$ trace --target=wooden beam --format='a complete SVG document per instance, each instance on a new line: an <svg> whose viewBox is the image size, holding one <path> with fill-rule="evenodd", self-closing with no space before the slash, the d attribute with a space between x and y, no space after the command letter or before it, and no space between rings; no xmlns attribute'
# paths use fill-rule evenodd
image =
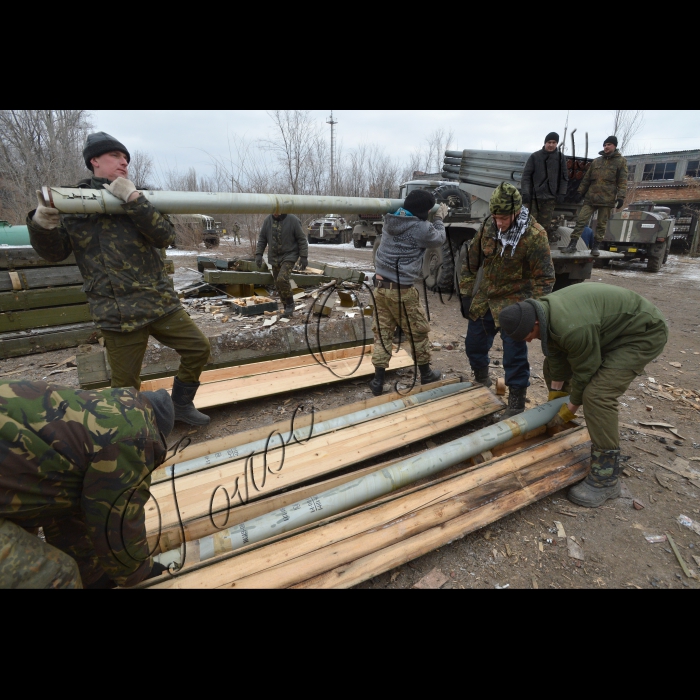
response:
<svg viewBox="0 0 700 700"><path fill-rule="evenodd" d="M4 333L0 335L0 359L20 356L73 347L88 343L95 343L101 334L98 328L92 322L88 323L80 323L64 326Z"/></svg>
<svg viewBox="0 0 700 700"><path fill-rule="evenodd" d="M59 266L33 269L29 268L15 272L22 289L32 289L48 287L82 284L83 278L77 266ZM0 291L8 291L15 290L15 286L9 272L0 270Z"/></svg>
<svg viewBox="0 0 700 700"><path fill-rule="evenodd" d="M11 311L7 313L0 313L0 332L27 330L38 328L84 322L92 320L88 304L79 304L63 307L34 309L25 311Z"/></svg>
<svg viewBox="0 0 700 700"><path fill-rule="evenodd" d="M228 270L224 271L220 270L205 270L203 274L205 282L213 284L252 284L256 286L268 286L274 284L274 280L271 273L248 272L241 272ZM299 287L307 287L318 286L325 283L333 281L333 278L322 275L308 275L295 272L293 278Z"/></svg>
<svg viewBox="0 0 700 700"><path fill-rule="evenodd" d="M80 286L67 286L63 287L5 292L0 292L0 309L2 312L71 305L85 303L88 299Z"/></svg>
<svg viewBox="0 0 700 700"><path fill-rule="evenodd" d="M51 262L44 259L31 247L21 246L4 246L0 248L0 269L8 269L13 270L30 267L47 267L77 265L73 252L65 260L58 262Z"/></svg>

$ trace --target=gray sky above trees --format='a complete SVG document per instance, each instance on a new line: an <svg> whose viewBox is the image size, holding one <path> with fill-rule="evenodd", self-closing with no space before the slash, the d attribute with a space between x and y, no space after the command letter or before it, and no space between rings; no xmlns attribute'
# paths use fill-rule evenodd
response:
<svg viewBox="0 0 700 700"><path fill-rule="evenodd" d="M345 151L363 143L381 144L389 156L407 160L414 150L424 146L426 137L438 128L455 132L454 149L479 148L505 150L534 151L541 146L545 135L552 130L563 134L568 110L515 111L425 110L335 110L338 143ZM154 111L146 110L133 111L99 110L92 113L96 130L104 130L123 141L131 151L140 150L152 154L157 170L194 168L205 174L212 162L209 154L221 157L228 151L228 135L243 137L252 142L271 137L272 122L265 110ZM644 115L644 123L627 150L627 154L690 149L700 147L700 110L647 110ZM595 156L602 147L602 140L612 132L615 110L571 110L569 117L569 133L576 127L576 150L583 155L585 131L589 133L590 144L589 155ZM330 131L325 121L331 110L311 110L312 115L326 131Z"/></svg>

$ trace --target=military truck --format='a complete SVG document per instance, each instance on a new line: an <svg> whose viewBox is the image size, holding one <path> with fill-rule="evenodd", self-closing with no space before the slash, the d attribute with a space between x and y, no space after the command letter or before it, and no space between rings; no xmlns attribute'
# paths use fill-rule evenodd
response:
<svg viewBox="0 0 700 700"><path fill-rule="evenodd" d="M307 227L308 233L308 239L310 243L328 243L339 244L349 242L351 236L352 228L347 222L345 218L338 214L329 214L321 218L313 220Z"/></svg>
<svg viewBox="0 0 700 700"><path fill-rule="evenodd" d="M666 264L673 239L674 220L670 215L670 208L662 206L656 206L651 201L642 201L633 204L621 211L613 213L609 218L601 250L622 254L624 261L638 260L647 262L646 269L651 272L658 272L662 264ZM602 259L599 264L604 267L609 264L610 259Z"/></svg>
<svg viewBox="0 0 700 700"><path fill-rule="evenodd" d="M366 247L368 243L374 246L377 237L381 235L383 220L382 215L376 214L360 214L358 219L352 222L352 235L353 243L355 248L362 248Z"/></svg>
<svg viewBox="0 0 700 700"><path fill-rule="evenodd" d="M179 214L170 216L175 226L177 235L176 242L172 247L186 247L203 243L206 248L210 249L219 245L221 236L223 232L221 222L216 222L212 216L197 214Z"/></svg>

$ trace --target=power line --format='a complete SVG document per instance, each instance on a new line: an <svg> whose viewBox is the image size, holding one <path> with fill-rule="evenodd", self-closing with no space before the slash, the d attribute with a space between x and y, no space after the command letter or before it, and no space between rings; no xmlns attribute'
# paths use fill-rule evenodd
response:
<svg viewBox="0 0 700 700"><path fill-rule="evenodd" d="M338 122L333 117L333 112L331 109L331 116L325 121L330 125L331 129L330 152L330 194L332 197L335 193L335 126Z"/></svg>

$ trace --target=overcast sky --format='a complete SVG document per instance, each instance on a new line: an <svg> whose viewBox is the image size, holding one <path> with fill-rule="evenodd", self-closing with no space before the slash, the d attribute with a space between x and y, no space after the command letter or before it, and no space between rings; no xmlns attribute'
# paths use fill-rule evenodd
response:
<svg viewBox="0 0 700 700"><path fill-rule="evenodd" d="M541 147L546 134L553 130L563 136L568 110L514 111L482 110L431 110L419 111L397 110L334 110L338 141L345 151L363 142L381 144L389 155L405 159L414 149L423 145L427 136L440 127L455 132L454 149L476 148L523 151L533 151ZM171 168L184 169L193 166L204 174L210 167L210 154L225 155L228 149L228 136L234 134L253 141L270 136L272 123L265 110L163 110L137 110L131 111L99 110L92 113L96 130L107 132L123 142L130 151L139 149L153 154L159 172ZM631 154L700 148L700 110L650 110L645 112L644 123L627 152ZM576 127L576 150L583 155L585 132L589 132L589 157L595 156L602 147L603 139L612 132L614 110L571 110L569 114L569 133ZM331 110L311 110L312 114L329 134L330 129L325 122Z"/></svg>

